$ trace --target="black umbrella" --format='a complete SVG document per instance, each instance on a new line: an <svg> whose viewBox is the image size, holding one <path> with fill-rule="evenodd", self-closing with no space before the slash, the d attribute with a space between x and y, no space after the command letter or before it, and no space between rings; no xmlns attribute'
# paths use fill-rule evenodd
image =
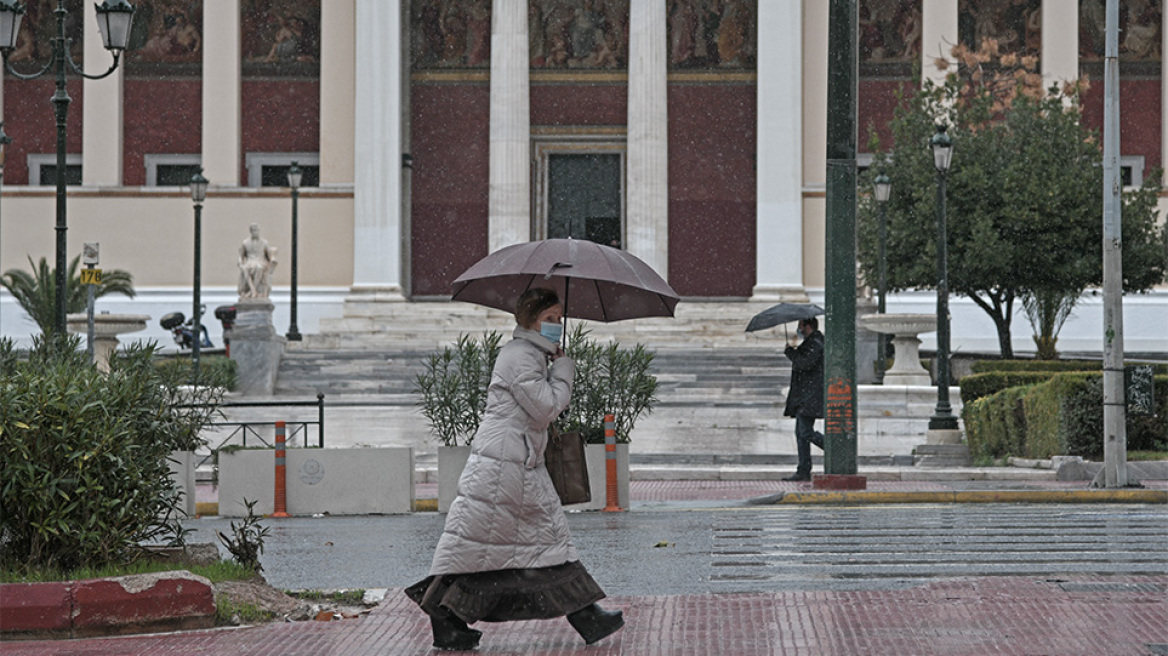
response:
<svg viewBox="0 0 1168 656"><path fill-rule="evenodd" d="M808 304L780 303L757 314L752 318L746 328L746 332L753 332L770 328L778 325L811 318L826 313L823 309L816 305Z"/></svg>

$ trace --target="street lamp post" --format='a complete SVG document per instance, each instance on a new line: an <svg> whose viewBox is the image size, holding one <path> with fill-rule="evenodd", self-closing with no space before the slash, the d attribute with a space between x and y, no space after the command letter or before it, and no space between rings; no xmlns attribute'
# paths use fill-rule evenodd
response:
<svg viewBox="0 0 1168 656"><path fill-rule="evenodd" d="M201 318L201 212L209 181L203 176L201 167L199 171L190 180L191 193L191 199L194 205L194 275L192 321L192 384L198 385L200 377L200 356L202 335Z"/></svg>
<svg viewBox="0 0 1168 656"><path fill-rule="evenodd" d="M952 138L946 133L948 125L940 124L930 142L938 175L937 196L937 240L938 262L937 311L937 402L935 411L928 424L929 430L956 430L958 426L956 417L952 412L949 400L950 367L949 363L950 327L948 308L948 292L946 214L946 178L950 167L953 147Z"/></svg>
<svg viewBox="0 0 1168 656"><path fill-rule="evenodd" d="M887 175L881 173L874 179L874 190L878 208L878 313L883 315L886 311L886 245L887 239L886 204L890 197L891 187L891 182ZM877 338L878 343L877 368L876 374L878 383L883 383L886 365L887 335L879 332Z"/></svg>
<svg viewBox="0 0 1168 656"><path fill-rule="evenodd" d="M291 189L292 207L292 218L291 245L292 249L291 272L291 301L290 324L286 337L288 341L301 341L302 337L297 325L297 305L298 249L298 197L303 173L297 162L293 161L288 171L288 182Z"/></svg>
<svg viewBox="0 0 1168 656"><path fill-rule="evenodd" d="M56 35L52 40L52 54L48 63L39 71L29 74L22 74L13 68L8 59L17 46L17 38L25 9L17 0L0 0L0 49L7 71L16 78L23 80L35 79L52 72L56 79L56 90L51 100L55 108L56 128L56 269L55 317L54 328L59 334L64 334L66 325L67 227L66 200L66 121L71 100L66 91L66 74L68 70L88 79L102 79L112 74L118 67L121 53L127 48L134 9L126 0L105 0L96 7L97 20L104 47L112 53L113 61L109 69L101 75L88 75L73 61L69 52L70 39L66 38L66 21L68 14L64 0L58 0L55 11Z"/></svg>

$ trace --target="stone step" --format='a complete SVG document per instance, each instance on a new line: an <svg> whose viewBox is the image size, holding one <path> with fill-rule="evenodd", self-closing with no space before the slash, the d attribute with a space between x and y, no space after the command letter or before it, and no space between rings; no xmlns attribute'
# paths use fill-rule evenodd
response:
<svg viewBox="0 0 1168 656"><path fill-rule="evenodd" d="M967 444L925 444L915 447L913 457L915 467L968 467L971 463L970 451Z"/></svg>

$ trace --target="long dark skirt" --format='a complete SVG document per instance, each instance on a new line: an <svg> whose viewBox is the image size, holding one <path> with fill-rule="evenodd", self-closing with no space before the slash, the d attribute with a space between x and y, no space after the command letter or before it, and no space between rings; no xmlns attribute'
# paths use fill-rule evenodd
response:
<svg viewBox="0 0 1168 656"><path fill-rule="evenodd" d="M563 616L584 608L606 596L582 564L578 561L544 568L502 570L474 573L431 576L405 589L405 594L430 615L442 616L444 608L468 623L479 621L494 622L535 619L548 619Z"/></svg>

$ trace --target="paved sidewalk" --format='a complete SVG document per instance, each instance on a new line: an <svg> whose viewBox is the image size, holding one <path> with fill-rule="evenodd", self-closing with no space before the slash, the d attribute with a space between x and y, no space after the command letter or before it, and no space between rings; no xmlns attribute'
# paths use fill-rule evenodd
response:
<svg viewBox="0 0 1168 656"><path fill-rule="evenodd" d="M1089 577L1066 581L1008 578L940 581L907 590L767 593L613 597L607 606L624 610L628 625L613 637L588 648L563 620L478 625L484 632L479 654L704 655L732 656L777 655L1024 655L1045 654L1067 656L1168 654L1168 577ZM395 588L381 606L363 619L330 622L280 623L256 627L177 634L34 643L0 643L0 653L16 656L96 656L137 654L262 655L303 656L387 654L432 654L427 618Z"/></svg>

